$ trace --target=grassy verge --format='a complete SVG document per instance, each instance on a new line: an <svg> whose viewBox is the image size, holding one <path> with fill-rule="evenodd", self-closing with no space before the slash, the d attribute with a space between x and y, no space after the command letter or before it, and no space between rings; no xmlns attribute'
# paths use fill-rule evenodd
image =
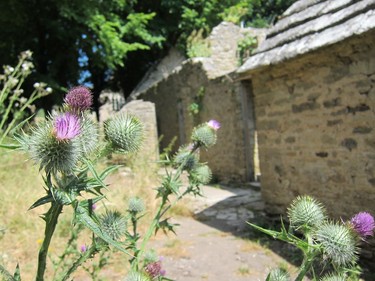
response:
<svg viewBox="0 0 375 281"><path fill-rule="evenodd" d="M43 237L44 223L40 216L47 211L47 207L42 206L30 211L27 210L34 202L44 194L43 181L38 169L31 161L27 161L26 156L19 153L0 150L0 195L1 199L0 210L0 263L11 272L19 262L23 280L33 280L35 276L37 260L37 254ZM126 211L129 197L138 196L144 200L147 207L147 215L142 219L144 223L140 225L141 230L145 230L147 224L150 220L157 203L154 189L158 185L157 172L157 167L155 163L150 163L141 157L128 161L131 168L121 168L107 179L109 186L105 194L108 199L98 206L96 212L103 212L107 209L116 209L122 212ZM52 240L50 254L54 259L61 254L70 236L71 228L71 208L67 206L59 220L55 235ZM128 264L127 257L119 253L114 253L110 255L109 263L101 273L100 280L111 280L122 279L126 272ZM77 242L77 249L82 245L90 243L90 236L89 232L84 232ZM90 280L87 273L81 269L74 275L74 280ZM49 260L47 271L46 280L52 280L54 270ZM108 163L104 160L99 166L105 167Z"/></svg>

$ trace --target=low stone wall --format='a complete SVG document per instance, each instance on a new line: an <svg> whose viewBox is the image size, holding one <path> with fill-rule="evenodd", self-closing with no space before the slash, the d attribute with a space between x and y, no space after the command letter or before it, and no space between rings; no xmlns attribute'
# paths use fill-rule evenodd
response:
<svg viewBox="0 0 375 281"><path fill-rule="evenodd" d="M268 206L267 210L271 213L283 213L293 198L300 194L309 194L316 197L326 205L329 213L337 218L346 219L356 212L367 210L375 214L375 61L375 32L353 38L304 56L253 74L252 81L254 89L260 160L262 176L262 194Z"/></svg>

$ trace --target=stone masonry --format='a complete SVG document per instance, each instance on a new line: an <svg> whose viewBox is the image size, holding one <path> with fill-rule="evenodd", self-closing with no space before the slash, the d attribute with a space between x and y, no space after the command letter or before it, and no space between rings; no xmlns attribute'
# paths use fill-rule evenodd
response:
<svg viewBox="0 0 375 281"><path fill-rule="evenodd" d="M267 211L273 213L283 213L294 197L301 194L308 194L316 197L326 205L329 213L337 218L341 217L345 219L358 211L369 211L375 213L375 42L375 31L359 36L355 36L344 41L252 74L258 135L260 160L262 175L262 196L268 204Z"/></svg>
<svg viewBox="0 0 375 281"><path fill-rule="evenodd" d="M178 137L174 150L180 145L188 144L193 127L211 119L216 119L223 125L218 132L218 143L207 151L201 150L201 160L208 163L214 174L216 179L222 182L243 181L252 179L254 175L253 166L254 134L254 125L252 99L248 97L242 82L235 82L233 72L238 68L238 59L236 55L238 41L248 34L257 37L260 42L265 36L265 30L250 28L243 29L231 23L225 22L214 28L209 38L212 56L207 58L194 58L186 60L176 67L166 77L165 72L149 75L151 77L159 77L159 79L145 79L132 93L131 98L136 99L140 98L155 103L156 109L158 132L162 139L160 143L161 150L168 146L173 138ZM199 104L199 111L193 115L189 108L193 103ZM166 58L167 66L175 65ZM168 69L168 67L159 66L155 69ZM172 54L175 58L179 60L178 56Z"/></svg>
<svg viewBox="0 0 375 281"><path fill-rule="evenodd" d="M208 150L201 150L201 160L208 163L211 168L220 181L244 180L246 174L244 153L243 124L241 121L241 99L237 89L239 85L234 84L230 76L226 76L217 78L212 80L208 79L200 61L191 61L189 60L177 71L172 74L165 80L146 91L141 97L156 104L157 108L157 124L159 133L163 136L161 143L161 148L166 147L175 136L178 136L177 145L182 145L190 143L190 135L194 126L212 119L218 120L222 126L218 133L218 137L217 144ZM204 92L202 100L202 107L198 115L190 115L188 108L200 91Z"/></svg>

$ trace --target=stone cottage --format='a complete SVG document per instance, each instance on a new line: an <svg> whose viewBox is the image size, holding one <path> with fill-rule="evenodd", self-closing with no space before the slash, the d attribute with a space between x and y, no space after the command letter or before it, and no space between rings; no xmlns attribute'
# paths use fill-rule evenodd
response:
<svg viewBox="0 0 375 281"><path fill-rule="evenodd" d="M337 217L347 218L356 212L364 210L375 213L375 0L354 1L350 0L303 0L295 3L286 11L276 25L269 29L266 40L261 43L256 52L237 70L241 80L251 84L258 135L260 166L262 173L262 195L268 206L267 210L272 213L283 213L293 198L301 194L308 194L316 197L326 205L329 213Z"/></svg>
<svg viewBox="0 0 375 281"><path fill-rule="evenodd" d="M218 144L209 150L201 152L201 160L208 163L217 179L224 182L235 181L245 181L254 179L254 124L252 98L248 89L249 82L234 82L235 72L238 67L237 42L246 36L255 36L260 42L265 35L264 30L252 29L243 29L231 23L223 22L213 30L208 39L211 56L186 59L177 54L175 50L146 75L142 82L138 85L131 95L131 99L141 99L155 103L159 136L162 136L160 149L167 147L174 137L178 137L175 148L190 141L190 135L194 126L212 119L218 120L222 125L218 133Z"/></svg>

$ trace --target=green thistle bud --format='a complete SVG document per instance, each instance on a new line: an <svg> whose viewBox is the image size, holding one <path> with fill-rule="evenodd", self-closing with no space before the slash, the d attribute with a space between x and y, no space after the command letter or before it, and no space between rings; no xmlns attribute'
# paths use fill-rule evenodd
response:
<svg viewBox="0 0 375 281"><path fill-rule="evenodd" d="M327 274L329 275L325 275L321 280L322 281L344 281L349 280L343 275L335 275Z"/></svg>
<svg viewBox="0 0 375 281"><path fill-rule="evenodd" d="M32 159L40 165L40 169L44 169L47 173L51 172L53 173L60 172L68 174L77 166L79 160L82 156L81 146L77 137L67 140L58 140L54 132L54 126L52 120L49 119L33 128L31 134L28 136L19 137L18 139L22 146L22 149L30 153Z"/></svg>
<svg viewBox="0 0 375 281"><path fill-rule="evenodd" d="M145 210L145 206L143 200L141 198L135 197L131 197L128 204L128 211L132 212L137 213L143 212Z"/></svg>
<svg viewBox="0 0 375 281"><path fill-rule="evenodd" d="M81 121L81 132L78 138L79 143L80 141L81 149L86 156L88 156L93 152L95 151L98 146L99 133L97 124L85 114L85 115L82 116Z"/></svg>
<svg viewBox="0 0 375 281"><path fill-rule="evenodd" d="M298 230L302 229L303 231L307 231L312 228L318 226L323 223L326 218L324 207L318 202L313 198L309 196L298 196L292 203L288 210L288 215L292 227Z"/></svg>
<svg viewBox="0 0 375 281"><path fill-rule="evenodd" d="M125 218L119 212L115 211L107 211L106 214L102 215L100 218L101 222L102 230L106 233L114 240L118 240L126 233L127 227L127 223Z"/></svg>
<svg viewBox="0 0 375 281"><path fill-rule="evenodd" d="M159 258L157 254L154 250L151 250L147 252L144 257L144 260L146 264L149 263L155 262L159 261Z"/></svg>
<svg viewBox="0 0 375 281"><path fill-rule="evenodd" d="M288 272L280 268L273 268L268 275L266 280L269 281L287 281L291 280L290 276Z"/></svg>
<svg viewBox="0 0 375 281"><path fill-rule="evenodd" d="M212 173L210 169L207 165L200 165L193 170L191 174L193 178L199 182L201 184L207 184L211 181L212 177Z"/></svg>
<svg viewBox="0 0 375 281"><path fill-rule="evenodd" d="M198 146L202 146L206 148L213 146L216 142L217 138L216 134L216 130L207 124L204 124L197 127L193 130L191 138L194 143Z"/></svg>
<svg viewBox="0 0 375 281"><path fill-rule="evenodd" d="M120 114L109 120L105 121L104 126L104 130L106 138L114 150L125 153L132 153L138 151L140 147L143 140L143 128L142 124L139 119L133 116L125 114Z"/></svg>
<svg viewBox="0 0 375 281"><path fill-rule="evenodd" d="M191 153L191 149L188 147L180 147L174 158L174 163L178 166L182 165L182 169L185 170L191 170L198 164L199 160L199 156L195 153Z"/></svg>
<svg viewBox="0 0 375 281"><path fill-rule="evenodd" d="M125 281L151 281L149 277L144 275L140 273L135 271L131 271L126 277L124 280Z"/></svg>
<svg viewBox="0 0 375 281"><path fill-rule="evenodd" d="M322 248L323 254L335 264L339 266L345 266L355 262L357 258L357 254L358 250L356 246L356 241L355 237L353 233L347 226L336 223L330 222L325 222L318 228L315 234L316 241L320 244Z"/></svg>

